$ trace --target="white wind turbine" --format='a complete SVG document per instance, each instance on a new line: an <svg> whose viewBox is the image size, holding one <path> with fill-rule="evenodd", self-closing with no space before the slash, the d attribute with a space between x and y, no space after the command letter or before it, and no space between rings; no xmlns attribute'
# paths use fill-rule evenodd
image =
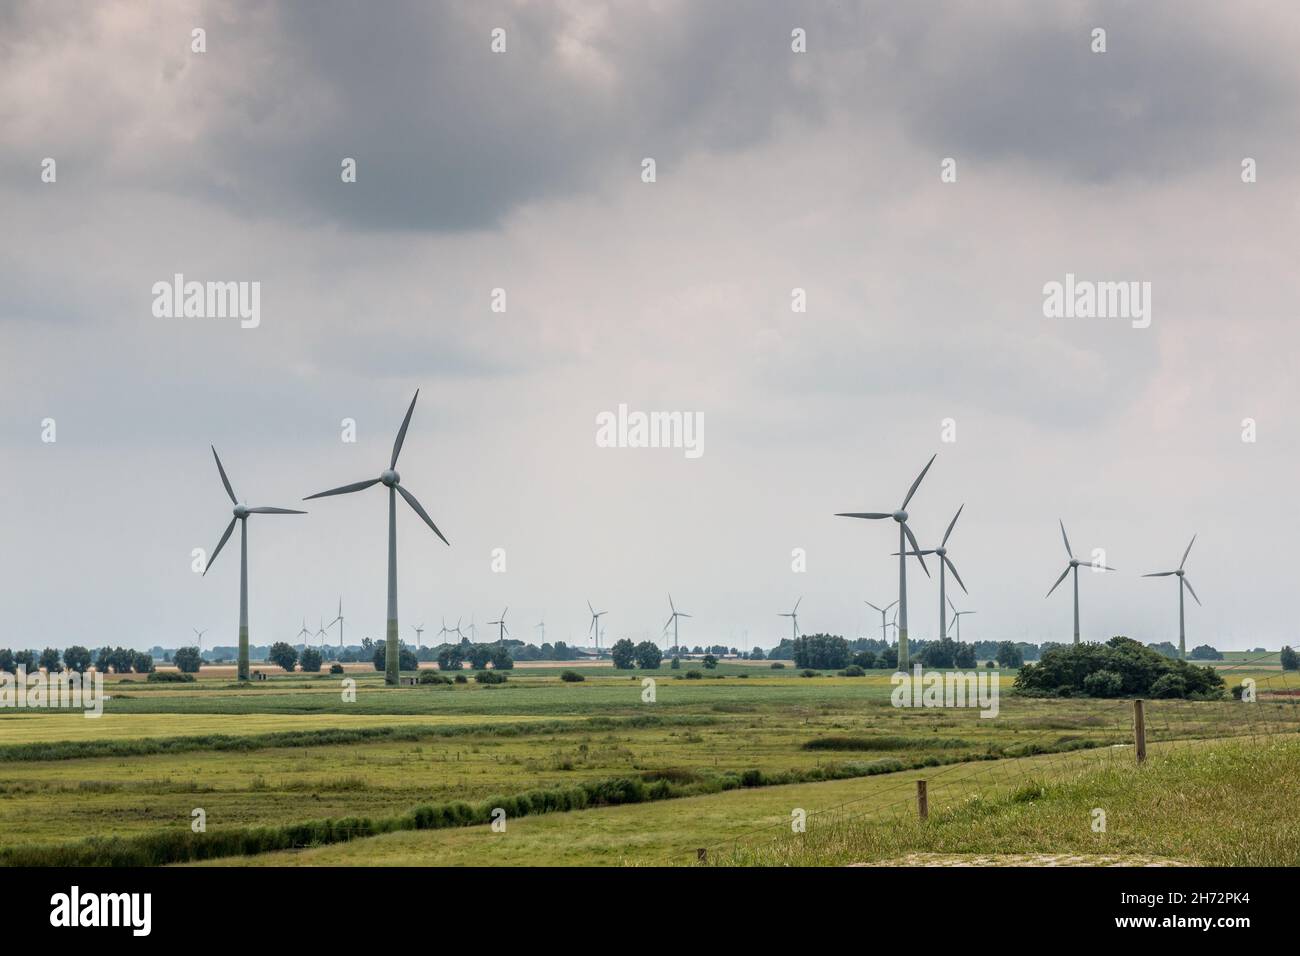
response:
<svg viewBox="0 0 1300 956"><path fill-rule="evenodd" d="M1147 577L1177 576L1179 580L1179 649L1180 659L1186 660L1183 592L1184 588L1190 593L1199 606L1201 603L1185 574L1184 568L1187 558L1196 539L1195 533L1186 549L1179 566L1176 570L1150 573L1142 576Z"/></svg>
<svg viewBox="0 0 1300 956"><path fill-rule="evenodd" d="M791 612L783 613L778 613L778 616L789 617L792 621L792 640L797 640L799 636L797 618L797 610L802 599L802 595L797 601Z"/></svg>
<svg viewBox="0 0 1300 956"><path fill-rule="evenodd" d="M887 645L888 643L888 628L890 625L886 619L887 612L899 603L897 600L883 608L879 607L868 601L863 602L881 614L882 618L881 631L882 629L882 638Z"/></svg>
<svg viewBox="0 0 1300 956"><path fill-rule="evenodd" d="M1084 563L1074 556L1063 525L1063 521L1059 521L1065 546L1070 559L1065 569L1047 594L1048 597L1073 570L1073 589L1074 593L1073 606L1073 642L1077 645L1080 641L1078 576L1078 567ZM1094 570L1109 571L1117 570L1107 565L1090 565Z"/></svg>

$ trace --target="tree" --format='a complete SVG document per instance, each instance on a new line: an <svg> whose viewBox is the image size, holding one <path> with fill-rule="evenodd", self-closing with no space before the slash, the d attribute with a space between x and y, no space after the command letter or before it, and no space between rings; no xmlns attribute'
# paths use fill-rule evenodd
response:
<svg viewBox="0 0 1300 956"><path fill-rule="evenodd" d="M1026 664L1020 671L1015 684L1016 688L1028 694L1048 696L1072 696L1101 693L1111 696L1171 696L1216 700L1224 695L1224 680L1213 668L1166 657L1157 650L1122 636L1115 636L1104 644L1086 643L1054 647L1045 652L1038 663ZM1120 684L1116 689L1113 679L1092 677L1101 672L1111 672L1119 677Z"/></svg>
<svg viewBox="0 0 1300 956"><path fill-rule="evenodd" d="M764 653L761 648L755 647L750 651L749 658L751 660L760 661L765 660Z"/></svg>
<svg viewBox="0 0 1300 956"><path fill-rule="evenodd" d="M475 670L480 670L484 669L492 658L493 652L492 646L487 644L470 644L468 651L467 658L471 668Z"/></svg>
<svg viewBox="0 0 1300 956"><path fill-rule="evenodd" d="M514 661L509 647L501 644L494 645L491 661L494 670L509 670L514 668Z"/></svg>
<svg viewBox="0 0 1300 956"><path fill-rule="evenodd" d="M303 672L318 673L321 668L323 659L322 655L318 649L311 647L305 647L300 655L299 660Z"/></svg>
<svg viewBox="0 0 1300 956"><path fill-rule="evenodd" d="M68 669L83 674L91 665L91 655L89 650L83 646L75 645L67 648L63 654L63 660Z"/></svg>
<svg viewBox="0 0 1300 956"><path fill-rule="evenodd" d="M877 655L870 650L864 650L855 654L852 659L852 664L863 669L873 669L877 664Z"/></svg>
<svg viewBox="0 0 1300 956"><path fill-rule="evenodd" d="M896 645L890 645L879 652L877 660L877 667L885 669L896 669L898 662L898 653Z"/></svg>
<svg viewBox="0 0 1300 956"><path fill-rule="evenodd" d="M842 669L849 663L850 657L848 642L842 637L819 633L814 635L803 636L792 642L793 658L797 667L804 669ZM771 657L777 656L775 651Z"/></svg>
<svg viewBox="0 0 1300 956"><path fill-rule="evenodd" d="M399 649L399 671L414 671L419 669L419 662L414 652L403 643ZM386 657L387 643L374 643L373 666L378 671L386 671Z"/></svg>
<svg viewBox="0 0 1300 956"><path fill-rule="evenodd" d="M194 646L179 648L175 653L173 660L179 670L183 673L199 673L202 663L201 655L198 648Z"/></svg>
<svg viewBox="0 0 1300 956"><path fill-rule="evenodd" d="M704 667L711 670L716 668L718 664L718 659L711 653L705 655L702 661Z"/></svg>
<svg viewBox="0 0 1300 956"><path fill-rule="evenodd" d="M33 672L37 669L36 654L31 650L26 649L15 652L14 656L14 660L16 667L23 667L29 674Z"/></svg>
<svg viewBox="0 0 1300 956"><path fill-rule="evenodd" d="M280 641L272 645L266 659L270 662L280 666L285 672L293 672L298 659L298 651L286 642Z"/></svg>
<svg viewBox="0 0 1300 956"><path fill-rule="evenodd" d="M946 636L938 640L924 642L921 650L915 656L925 667L943 669L955 667L958 646L954 640Z"/></svg>
<svg viewBox="0 0 1300 956"><path fill-rule="evenodd" d="M440 671L457 670L463 669L463 654L459 645L445 645L438 651L437 660Z"/></svg>
<svg viewBox="0 0 1300 956"><path fill-rule="evenodd" d="M1280 659L1282 670L1300 670L1300 655L1288 645L1281 648Z"/></svg>
<svg viewBox="0 0 1300 956"><path fill-rule="evenodd" d="M1008 641L1003 641L998 646L996 658L999 665L1010 668L1018 668L1023 666L1023 656L1020 649L1016 643Z"/></svg>
<svg viewBox="0 0 1300 956"><path fill-rule="evenodd" d="M62 671L61 655L60 651L56 649L47 647L41 653L39 659L39 666L45 669L50 675Z"/></svg>
<svg viewBox="0 0 1300 956"><path fill-rule="evenodd" d="M670 668L675 670L680 669L681 664L680 657L674 656L671 660Z"/></svg>
<svg viewBox="0 0 1300 956"><path fill-rule="evenodd" d="M636 654L635 645L626 637L616 642L611 649L611 655L614 667L618 669L630 669L635 666Z"/></svg>
<svg viewBox="0 0 1300 956"><path fill-rule="evenodd" d="M1189 654L1189 659L1198 660L1224 660L1223 654L1211 645L1205 644L1195 647Z"/></svg>
<svg viewBox="0 0 1300 956"><path fill-rule="evenodd" d="M977 666L977 660L974 645L967 643L958 643L955 657L955 666L958 668L973 668Z"/></svg>
<svg viewBox="0 0 1300 956"><path fill-rule="evenodd" d="M15 657L13 653L10 649L0 649L0 671L11 673L15 673L16 669Z"/></svg>
<svg viewBox="0 0 1300 956"><path fill-rule="evenodd" d="M661 650L655 643L648 641L643 641L635 647L635 655L638 666L644 669L659 669L663 658Z"/></svg>
<svg viewBox="0 0 1300 956"><path fill-rule="evenodd" d="M129 651L130 657L130 667L137 673L147 674L154 672L155 668L153 659L151 654L141 652Z"/></svg>

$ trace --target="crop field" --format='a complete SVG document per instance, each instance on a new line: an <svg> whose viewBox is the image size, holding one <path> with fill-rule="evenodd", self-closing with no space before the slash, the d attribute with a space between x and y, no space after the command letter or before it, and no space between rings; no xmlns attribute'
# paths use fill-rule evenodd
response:
<svg viewBox="0 0 1300 956"><path fill-rule="evenodd" d="M103 717L89 720L79 712L8 710L0 717L0 833L6 834L0 862L205 862L219 864L576 864L681 865L709 846L720 858L744 862L746 849L782 835L797 808L818 825L844 814L913 813L915 780L931 780L937 808L973 797L999 800L1032 780L1053 780L1133 761L1132 702L1123 700L1029 698L1011 692L1015 672L1002 672L997 716L983 719L976 708L894 708L889 674L807 676L754 664L726 664L698 679L666 668L656 673L653 700L645 700L644 673L575 665L518 669L504 685L463 684L386 687L375 671L343 675L356 681L355 700L343 692L339 676L287 675L240 686L218 673L187 685L110 679ZM1300 731L1300 701L1282 692L1300 683L1285 674L1258 672L1259 702L1149 701L1146 732L1151 756L1231 738L1248 746ZM483 824L498 805L505 809L505 832ZM580 683L560 679L565 669L583 673ZM202 813L204 833L192 831L196 811Z"/></svg>

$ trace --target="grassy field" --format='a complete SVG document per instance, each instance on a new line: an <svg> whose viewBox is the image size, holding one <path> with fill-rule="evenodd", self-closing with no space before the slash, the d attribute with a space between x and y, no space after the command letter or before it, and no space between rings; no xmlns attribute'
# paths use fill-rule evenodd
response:
<svg viewBox="0 0 1300 956"><path fill-rule="evenodd" d="M188 838L193 810L203 809L210 834L359 817L394 831L345 844L222 858L225 863L521 863L679 863L697 847L720 844L751 828L778 826L795 804L816 816L843 801L883 801L925 772L977 788L1015 783L1031 768L1087 766L1131 750L1131 701L1026 699L1009 692L1014 673L1003 673L999 716L982 720L975 709L894 709L887 672L853 678L726 664L704 680L673 679L686 670L657 672L654 703L643 700L642 674L589 666L581 683L560 681L561 666L520 669L502 687L474 684L388 688L377 673L356 673L356 701L345 700L338 677L290 675L241 686L218 674L187 685L110 680L104 716L13 710L0 713L0 831L28 847L82 846L89 837L138 843L158 836ZM1206 738L1300 730L1298 701L1266 695L1258 704L1150 702L1147 720L1151 747ZM510 818L507 839L482 826L415 830L414 807L507 802L523 793L570 794L579 790L584 810ZM632 780L642 802L604 805L629 799L610 783ZM285 847L317 838L293 835ZM532 805L554 810L550 797Z"/></svg>

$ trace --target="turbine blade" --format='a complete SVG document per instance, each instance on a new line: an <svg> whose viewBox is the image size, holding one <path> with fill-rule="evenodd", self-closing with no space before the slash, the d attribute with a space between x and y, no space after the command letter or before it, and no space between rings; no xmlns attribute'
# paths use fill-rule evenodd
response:
<svg viewBox="0 0 1300 956"><path fill-rule="evenodd" d="M793 612L797 612L797 609L802 600L802 596L797 600L796 604L793 609Z"/></svg>
<svg viewBox="0 0 1300 956"><path fill-rule="evenodd" d="M394 444L390 464L390 469L395 469L400 454L413 412L414 407L420 391L417 389L406 414Z"/></svg>
<svg viewBox="0 0 1300 956"><path fill-rule="evenodd" d="M892 517L892 514L886 513L838 513L834 516L852 517L866 519L882 519Z"/></svg>
<svg viewBox="0 0 1300 956"><path fill-rule="evenodd" d="M961 586L964 593L969 593L954 565L951 560L944 556L942 559L957 581L957 583Z"/></svg>
<svg viewBox="0 0 1300 956"><path fill-rule="evenodd" d="M1062 573L1045 597L1050 597L1050 595L1066 577L1072 569L1067 565L1066 569Z"/></svg>
<svg viewBox="0 0 1300 956"><path fill-rule="evenodd" d="M964 507L963 503L959 508L946 531L941 542L941 547L945 546L952 531Z"/></svg>
<svg viewBox="0 0 1300 956"><path fill-rule="evenodd" d="M1067 552L1071 559L1074 558L1070 544L1063 525L1063 521L1059 520L1065 546L1066 546Z"/></svg>
<svg viewBox="0 0 1300 956"><path fill-rule="evenodd" d="M593 605L592 607L590 600L587 601L589 607L589 611L594 615L595 614L594 609Z"/></svg>
<svg viewBox="0 0 1300 956"><path fill-rule="evenodd" d="M210 568L231 535L238 520L237 518L232 518L211 556L208 560L203 573L204 577Z"/></svg>
<svg viewBox="0 0 1300 956"><path fill-rule="evenodd" d="M684 612L678 612L678 616L681 617L685 617L689 618L693 616L692 615Z"/></svg>
<svg viewBox="0 0 1300 956"><path fill-rule="evenodd" d="M899 510L905 510L908 504L931 466L937 455L932 455L932 457L913 483Z"/></svg>
<svg viewBox="0 0 1300 956"><path fill-rule="evenodd" d="M303 514L308 513L304 511L271 507L257 507L248 509L249 513L266 514Z"/></svg>
<svg viewBox="0 0 1300 956"><path fill-rule="evenodd" d="M675 614L675 605L674 605L671 597L671 593L669 591L668 596L670 604L670 608Z"/></svg>
<svg viewBox="0 0 1300 956"><path fill-rule="evenodd" d="M898 600L896 600L893 602L884 609L886 611L893 607L899 603Z"/></svg>
<svg viewBox="0 0 1300 956"><path fill-rule="evenodd" d="M885 609L880 608L868 601L865 601L866 604L874 609L879 612L884 613Z"/></svg>
<svg viewBox="0 0 1300 956"><path fill-rule="evenodd" d="M310 500L325 497L350 493L366 489L378 483L382 479L376 478L343 486L305 497L303 500Z"/></svg>
<svg viewBox="0 0 1300 956"><path fill-rule="evenodd" d="M929 572L918 544L911 530L905 522L901 525L908 540L911 544L922 567L929 578Z"/></svg>
<svg viewBox="0 0 1300 956"><path fill-rule="evenodd" d="M406 501L434 532L449 546L449 542L434 523L425 510L414 496L402 486L399 484L396 486L398 491Z"/></svg>
<svg viewBox="0 0 1300 956"><path fill-rule="evenodd" d="M233 490L214 446L210 446L212 450L219 472L221 480L233 504L238 504L237 498Z"/></svg>
<svg viewBox="0 0 1300 956"><path fill-rule="evenodd" d="M1143 577L1151 577L1168 576L1173 575L1177 573L1176 571L1167 571L1163 572L1159 572L1140 575Z"/></svg>
<svg viewBox="0 0 1300 956"><path fill-rule="evenodd" d="M589 629L588 636L590 637L595 629L596 619L593 615Z"/></svg>
<svg viewBox="0 0 1300 956"><path fill-rule="evenodd" d="M1183 576L1182 582L1186 587L1196 601L1198 605L1203 606L1187 578Z"/></svg>
<svg viewBox="0 0 1300 956"><path fill-rule="evenodd" d="M947 601L951 610L955 613L958 613L950 597L946 597Z"/></svg>
<svg viewBox="0 0 1300 956"><path fill-rule="evenodd" d="M1183 557L1182 562L1180 562L1179 570L1182 570L1192 547L1196 539L1196 535L1194 533L1193 537L1189 543Z"/></svg>

